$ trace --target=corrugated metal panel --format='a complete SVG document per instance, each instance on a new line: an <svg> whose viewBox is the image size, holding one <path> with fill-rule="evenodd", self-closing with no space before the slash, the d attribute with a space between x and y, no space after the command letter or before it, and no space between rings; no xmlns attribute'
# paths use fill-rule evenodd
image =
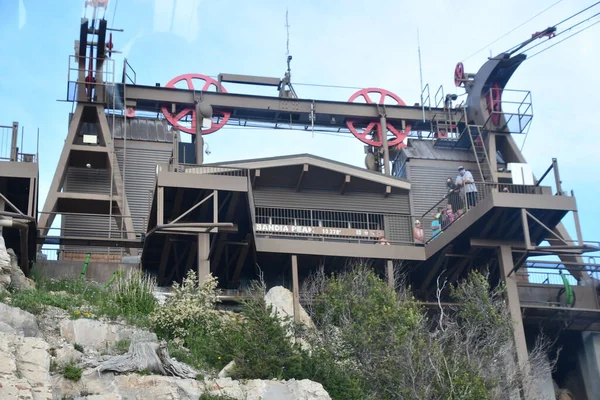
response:
<svg viewBox="0 0 600 400"><path fill-rule="evenodd" d="M110 194L110 183L108 170L102 169L89 169L85 168L69 167L67 172L66 185L66 191L71 192L77 192L97 194Z"/></svg>
<svg viewBox="0 0 600 400"><path fill-rule="evenodd" d="M460 149L451 149L439 147L435 147L433 140L409 140L408 147L401 149L408 159L419 159L442 160L462 162L475 162L475 157L472 150Z"/></svg>
<svg viewBox="0 0 600 400"><path fill-rule="evenodd" d="M110 185L109 174L107 170L69 167L67 171L67 177L65 183L65 191L96 194L110 194ZM109 229L108 217L80 216L66 215L62 217L62 236L83 236L108 237L108 227ZM63 246L64 251L83 252L106 252L106 248L87 247L75 246ZM116 228L116 223L113 219L112 228Z"/></svg>
<svg viewBox="0 0 600 400"><path fill-rule="evenodd" d="M458 174L457 169L458 165L454 162L431 162L426 164L422 163L408 162L408 174L411 184L411 192L413 211L413 215L420 216L441 200L447 195L447 190L446 181L449 177L455 180ZM472 164L464 163L464 167L473 171Z"/></svg>
<svg viewBox="0 0 600 400"><path fill-rule="evenodd" d="M152 142L165 142L172 143L173 139L172 135L168 128L168 124L166 120L162 119L140 118L128 118L126 132L127 140L134 140ZM123 139L123 123L124 119L121 117L115 117L114 139ZM107 116L109 127L112 133L113 125L112 116Z"/></svg>
<svg viewBox="0 0 600 400"><path fill-rule="evenodd" d="M172 144L165 143L164 148L154 149L144 149L127 147L126 152L126 158L123 151L117 151L116 153L121 172L124 176L124 182L126 194L130 210L133 220L134 230L137 232L145 231L146 227L144 225L147 221L149 209L149 201L150 195L154 188L156 177L156 165L160 163L167 163L172 153ZM115 145L117 149L122 148L124 142L116 140ZM123 165L124 157L126 160L125 169Z"/></svg>
<svg viewBox="0 0 600 400"><path fill-rule="evenodd" d="M393 194L385 198L383 194L363 192L347 192L341 195L337 192L321 190L304 190L297 192L291 189L272 187L262 187L260 186L254 189L254 202L257 207L283 207L293 209L306 209L352 211L382 213L387 213L410 214L409 205L408 192L400 194Z"/></svg>

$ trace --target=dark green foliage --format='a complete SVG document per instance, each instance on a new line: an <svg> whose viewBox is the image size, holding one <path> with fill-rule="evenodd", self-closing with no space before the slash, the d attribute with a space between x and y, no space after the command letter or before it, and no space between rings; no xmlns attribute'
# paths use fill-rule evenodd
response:
<svg viewBox="0 0 600 400"><path fill-rule="evenodd" d="M79 381L82 375L82 369L78 367L73 363L67 363L62 369L62 373L65 378L76 382Z"/></svg>

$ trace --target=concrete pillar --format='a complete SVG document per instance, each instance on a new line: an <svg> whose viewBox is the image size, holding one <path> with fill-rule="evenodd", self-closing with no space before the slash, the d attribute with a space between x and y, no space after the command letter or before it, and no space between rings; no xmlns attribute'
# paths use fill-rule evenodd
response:
<svg viewBox="0 0 600 400"><path fill-rule="evenodd" d="M210 273L210 258L209 260L210 245L209 234L205 233L199 233L198 236L198 250L197 254L198 260L197 270L198 280L201 285Z"/></svg>
<svg viewBox="0 0 600 400"><path fill-rule="evenodd" d="M529 377L531 376L529 369L527 344L522 320L517 284L517 278L516 273L512 273L509 277L508 275L514 267L512 251L511 246L500 246L498 253L501 275L506 287L506 298L513 326L513 332L515 345L517 356L517 362L524 376L524 393L531 393L528 387L530 381ZM524 396L525 400L529 397Z"/></svg>
<svg viewBox="0 0 600 400"><path fill-rule="evenodd" d="M293 304L294 322L300 322L299 313L300 308L299 295L299 287L298 268L297 255L291 255L292 271L293 296Z"/></svg>

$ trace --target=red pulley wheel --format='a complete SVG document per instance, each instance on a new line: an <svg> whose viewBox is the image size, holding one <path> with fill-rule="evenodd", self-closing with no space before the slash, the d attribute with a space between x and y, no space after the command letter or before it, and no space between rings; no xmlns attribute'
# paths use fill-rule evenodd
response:
<svg viewBox="0 0 600 400"><path fill-rule="evenodd" d="M358 128L359 123L364 121L357 121L353 120L345 122L352 134L364 143L377 147L382 147L382 137L380 120L368 122L365 128ZM377 88L368 88L357 91L349 98L348 102L354 102L361 96L367 104L385 104L386 98L391 98L395 105L406 106L405 102L396 94L385 89ZM399 148L405 147L404 141L407 137L411 130L411 126L407 124L405 129L397 128L390 122L386 122L388 138L388 147L396 146ZM379 101L375 100L377 95L379 95ZM391 132L392 137L388 136Z"/></svg>
<svg viewBox="0 0 600 400"><path fill-rule="evenodd" d="M501 105L502 89L498 83L494 83L491 87L487 97L486 98L488 112L490 113L492 122L495 126L499 125L502 111Z"/></svg>
<svg viewBox="0 0 600 400"><path fill-rule="evenodd" d="M171 125L176 127L181 131L191 134L195 134L197 119L195 107L186 108L180 111L176 115L171 114L167 107L162 107L161 110L167 120ZM185 82L189 90L208 91L213 87L217 91L219 87L219 82L213 78L200 74L186 74L175 77L164 86L170 88L176 88L176 84L180 82ZM202 135L213 133L225 126L231 116L231 112L219 110L213 110L213 116L221 117L217 123L213 121L210 128L202 130ZM189 115L191 115L191 127L181 124L182 120ZM203 81L204 83L201 88L194 87L194 80ZM228 93L221 84L220 92Z"/></svg>
<svg viewBox="0 0 600 400"><path fill-rule="evenodd" d="M458 62L456 66L454 72L454 80L455 86L459 87L460 86L462 85L465 79L464 72L464 66L462 62Z"/></svg>

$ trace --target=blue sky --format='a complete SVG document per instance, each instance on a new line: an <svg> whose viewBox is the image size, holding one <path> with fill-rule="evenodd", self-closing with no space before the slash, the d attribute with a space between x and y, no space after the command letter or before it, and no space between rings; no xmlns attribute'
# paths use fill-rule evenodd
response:
<svg viewBox="0 0 600 400"><path fill-rule="evenodd" d="M138 83L152 85L157 82L164 84L175 76L186 73L216 75L220 72L282 77L286 67L286 41L285 12L289 9L292 79L299 97L346 101L356 90L310 87L298 83L311 83L360 87L382 87L395 92L408 104L419 102L420 90L417 48L417 28L420 32L424 82L435 88L443 84L446 93L464 91L454 87L452 79L456 63L557 1L555 0L485 2L476 0L454 1L431 0L427 1L289 0L242 1L238 0L111 0L107 14L109 27L123 28L126 32L114 34L115 48L126 54L114 56L119 77L124 55L136 71ZM600 82L597 72L600 58L596 52L600 29L598 25L523 63L511 81L508 88L533 91L534 119L523 152L538 176L550 165L552 156L558 158L564 188L576 192L584 238L600 240L599 217L596 204L600 178L597 172L599 139L595 101ZM83 14L83 0L44 1L24 0L0 0L0 52L0 126L17 120L25 129L25 152L35 152L35 130L40 127L40 209L48 189L67 133L70 103L56 102L66 98L68 56L74 53L74 40L78 37L79 21ZM363 144L356 139L281 130L234 129L228 128L204 137L212 151L206 162L303 153L310 153L357 165L364 164ZM566 0L464 62L466 72L476 72L490 54L503 51L591 4L592 0ZM251 88L228 87L230 91L265 93Z"/></svg>

